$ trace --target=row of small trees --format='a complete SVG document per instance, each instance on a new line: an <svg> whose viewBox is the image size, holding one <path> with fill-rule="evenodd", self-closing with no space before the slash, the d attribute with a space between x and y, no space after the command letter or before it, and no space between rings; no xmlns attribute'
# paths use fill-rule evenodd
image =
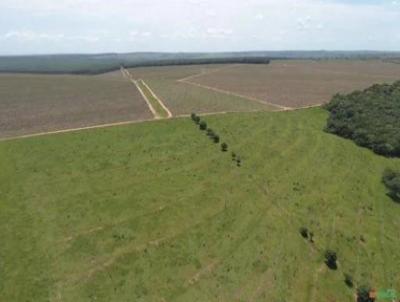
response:
<svg viewBox="0 0 400 302"><path fill-rule="evenodd" d="M384 172L382 180L383 182L386 186L389 191L388 195L394 200L398 202L400 202L400 171L396 171L391 169L388 169L384 171Z"/></svg>
<svg viewBox="0 0 400 302"><path fill-rule="evenodd" d="M337 270L338 266L337 264L338 258L336 251L330 249L326 249L324 253L324 257L325 263L331 270ZM376 301L370 297L371 287L367 285L362 285L357 288L357 302L371 302ZM302 237L307 240L311 243L314 243L314 236L313 232L306 227L300 227L299 231ZM344 282L348 287L352 288L354 285L353 277L349 273L344 273Z"/></svg>
<svg viewBox="0 0 400 302"><path fill-rule="evenodd" d="M205 132L206 134L215 144L219 144L221 140L219 135L212 129L208 127L207 123L204 121L202 121L200 117L194 113L191 114L191 119L192 119L194 123L198 125L200 130ZM234 160L237 164L237 166L241 166L241 162L242 162L241 158L234 152L231 153L232 159L233 162ZM221 144L221 151L223 152L227 152L228 150L228 144L224 142L222 143Z"/></svg>

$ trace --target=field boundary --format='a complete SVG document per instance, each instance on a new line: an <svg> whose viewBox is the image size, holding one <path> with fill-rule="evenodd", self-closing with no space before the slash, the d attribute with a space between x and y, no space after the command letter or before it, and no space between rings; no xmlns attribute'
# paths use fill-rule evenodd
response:
<svg viewBox="0 0 400 302"><path fill-rule="evenodd" d="M231 65L225 66L218 68L211 68L208 70L201 69L203 70L199 73L194 74L183 78L176 81L181 82L183 82L199 77L209 74L215 73L220 71L223 70L233 68L241 65L239 64L235 64Z"/></svg>
<svg viewBox="0 0 400 302"><path fill-rule="evenodd" d="M287 111L295 109L296 108L288 107L284 106L265 101L255 98L240 94L225 90L218 88L208 86L200 84L185 80L178 80L179 82L199 87L205 89L207 89L212 91L221 93L226 94L232 96L240 97L241 98L249 101L253 101L264 105L269 105L277 108L281 111Z"/></svg>
<svg viewBox="0 0 400 302"><path fill-rule="evenodd" d="M58 130L47 131L29 134L20 135L9 137L0 138L0 142L4 142L9 141L22 139L38 137L57 134L70 133L88 130L94 129L98 129L114 127L134 124L138 124L150 122L154 122L161 119L153 119L147 119L127 121L94 125L81 127L64 129ZM264 112L259 110L252 110L250 111L226 111L199 113L196 115L201 116L208 116L228 114L239 113L249 113ZM319 107L323 104L319 105L315 105L297 108L294 108L290 110L284 110L268 111L271 112L284 112L297 111ZM169 119L177 119L186 118L190 117L190 114L183 114L179 115L175 115Z"/></svg>
<svg viewBox="0 0 400 302"><path fill-rule="evenodd" d="M252 97L236 93L226 90L205 85L189 81L192 79L206 75L218 72L222 70L233 68L239 66L239 64L233 64L235 65L231 65L224 67L213 69L209 71L202 71L193 75L177 80L177 82L183 83L196 86L201 88L206 89L225 94L232 96L240 97L240 98L259 103L265 105L269 105L278 108L283 111L287 110L291 110L295 108L280 105L265 101Z"/></svg>

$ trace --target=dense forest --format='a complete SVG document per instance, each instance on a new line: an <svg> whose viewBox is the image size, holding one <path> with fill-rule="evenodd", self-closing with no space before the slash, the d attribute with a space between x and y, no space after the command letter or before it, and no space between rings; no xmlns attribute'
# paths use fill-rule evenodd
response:
<svg viewBox="0 0 400 302"><path fill-rule="evenodd" d="M357 91L347 95L338 94L334 96L330 103L326 105L326 109L330 112L330 116L328 120L326 130L331 133L354 140L358 145L370 148L375 152L382 155L396 157L400 157L400 80L392 85L386 84L379 85L377 84L363 91Z"/></svg>
<svg viewBox="0 0 400 302"><path fill-rule="evenodd" d="M126 68L153 66L162 66L208 64L269 64L270 60L269 57L261 56L228 56L224 57L220 56L211 57L190 55L171 55L173 54L148 55L142 54L122 55L105 54L96 56L86 55L61 55L39 56L9 57L0 57L0 73L29 73L52 74L99 74L119 69L122 65Z"/></svg>
<svg viewBox="0 0 400 302"><path fill-rule="evenodd" d="M248 51L246 52L223 52L201 53L172 53L150 52L122 53L84 54L38 55L22 56L0 56L0 73L18 73L69 74L98 74L114 70L119 69L121 65L127 67L160 66L172 65L241 63L264 64L273 59L312 59L316 60L335 59L373 59L392 60L400 57L400 52L349 51Z"/></svg>

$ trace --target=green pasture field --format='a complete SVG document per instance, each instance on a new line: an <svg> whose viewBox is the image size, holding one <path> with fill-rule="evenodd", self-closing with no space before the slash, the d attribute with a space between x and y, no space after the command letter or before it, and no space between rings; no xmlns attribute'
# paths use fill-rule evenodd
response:
<svg viewBox="0 0 400 302"><path fill-rule="evenodd" d="M343 273L352 274L356 286L366 282L375 288L400 289L400 206L389 198L381 181L382 172L386 167L400 168L400 161L378 156L352 142L323 132L328 114L320 108L287 112L234 113L205 117L206 121L230 148L225 154L188 118L181 118L2 142L0 146L0 301L119 301L296 301L309 302L330 301L353 302L355 289L345 286ZM338 253L338 269L334 272L324 265L323 252L328 247ZM314 233L314 244L300 237L299 230L303 225ZM238 168L231 158L231 150L242 157L242 166Z"/></svg>

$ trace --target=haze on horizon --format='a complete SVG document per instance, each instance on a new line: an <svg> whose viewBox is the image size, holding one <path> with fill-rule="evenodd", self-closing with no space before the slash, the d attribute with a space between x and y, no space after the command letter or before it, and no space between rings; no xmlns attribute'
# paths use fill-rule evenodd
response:
<svg viewBox="0 0 400 302"><path fill-rule="evenodd" d="M210 0L117 0L113 1L101 0L1 0L0 5L0 55L63 53L135 52L142 51L194 52L211 51L280 50L376 50L400 51L400 0L386 0L380 1L364 0L249 0L245 1L227 0L214 1Z"/></svg>

